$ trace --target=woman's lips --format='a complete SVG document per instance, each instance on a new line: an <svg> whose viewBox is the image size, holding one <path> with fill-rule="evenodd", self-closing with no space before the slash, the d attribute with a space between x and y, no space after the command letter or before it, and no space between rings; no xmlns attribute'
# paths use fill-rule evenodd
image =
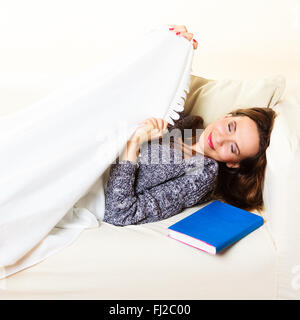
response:
<svg viewBox="0 0 300 320"><path fill-rule="evenodd" d="M215 150L212 140L212 132L211 132L208 137L208 143L211 149Z"/></svg>

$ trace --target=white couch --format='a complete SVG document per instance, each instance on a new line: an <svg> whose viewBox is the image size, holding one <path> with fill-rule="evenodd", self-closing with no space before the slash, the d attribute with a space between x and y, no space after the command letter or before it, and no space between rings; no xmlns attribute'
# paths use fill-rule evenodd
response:
<svg viewBox="0 0 300 320"><path fill-rule="evenodd" d="M0 298L5 299L156 299L263 299L276 298L276 250L265 225L218 256L213 256L175 241L167 237L167 227L171 224L191 213L198 207L196 207L164 221L137 226L118 227L104 223L99 228L85 230L73 244L57 253L39 264L16 274L6 279L6 288L0 292Z"/></svg>
<svg viewBox="0 0 300 320"><path fill-rule="evenodd" d="M263 215L266 220L264 225L217 256L213 256L175 241L167 236L167 227L203 206L202 205L187 209L178 215L159 222L135 226L118 227L102 222L98 228L84 230L74 243L38 264L0 281L0 299L291 299L300 299L300 239L299 235L300 215L297 198L300 189L299 170L300 155L298 149L300 135L288 125L284 127L287 131L282 132L282 123L276 129L267 157L270 164L267 169L266 186L264 194L266 203L266 210ZM293 111L293 116L300 114L300 84L288 82L285 94L277 110L289 114ZM278 158L282 147L287 158ZM293 135L294 143L291 150L290 139ZM297 127L300 120L292 117ZM280 165L284 171L277 175Z"/></svg>

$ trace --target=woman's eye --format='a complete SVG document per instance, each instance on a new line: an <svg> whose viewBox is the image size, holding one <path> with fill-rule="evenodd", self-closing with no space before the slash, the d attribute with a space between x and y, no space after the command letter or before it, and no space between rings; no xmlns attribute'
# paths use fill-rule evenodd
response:
<svg viewBox="0 0 300 320"><path fill-rule="evenodd" d="M233 145L231 145L231 152L234 153L235 153L234 150Z"/></svg>
<svg viewBox="0 0 300 320"><path fill-rule="evenodd" d="M231 131L230 124L228 124L228 127L230 133Z"/></svg>

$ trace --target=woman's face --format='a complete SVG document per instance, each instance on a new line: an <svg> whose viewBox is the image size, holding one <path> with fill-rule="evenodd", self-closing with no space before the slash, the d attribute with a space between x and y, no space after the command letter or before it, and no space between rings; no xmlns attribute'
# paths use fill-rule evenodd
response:
<svg viewBox="0 0 300 320"><path fill-rule="evenodd" d="M216 161L225 162L228 167L238 167L241 160L250 157L255 156L259 150L259 134L256 123L250 118L246 116L242 116L234 117L230 114L229 114L207 126L201 135L198 142L193 147L194 150L203 154L208 157L215 159Z"/></svg>

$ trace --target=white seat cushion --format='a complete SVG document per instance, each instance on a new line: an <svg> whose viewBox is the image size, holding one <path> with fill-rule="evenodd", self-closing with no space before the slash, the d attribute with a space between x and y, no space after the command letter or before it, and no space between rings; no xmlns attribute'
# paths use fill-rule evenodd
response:
<svg viewBox="0 0 300 320"><path fill-rule="evenodd" d="M5 284L6 290L0 290L0 299L153 299L274 299L276 294L275 253L273 245L264 225L218 255L213 256L172 239L167 236L167 227L195 211L204 205L200 205L186 210L180 214L159 222L133 226L117 227L103 222L99 228L84 230L77 240L68 247L51 256L42 262L32 267L7 278Z"/></svg>

